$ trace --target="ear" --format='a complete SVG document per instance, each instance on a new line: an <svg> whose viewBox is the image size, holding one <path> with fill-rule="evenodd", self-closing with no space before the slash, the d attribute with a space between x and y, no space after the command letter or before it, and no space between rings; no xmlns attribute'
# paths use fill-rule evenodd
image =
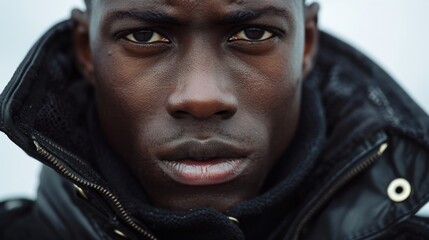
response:
<svg viewBox="0 0 429 240"><path fill-rule="evenodd" d="M83 75L91 85L95 84L94 72L93 61L90 44L89 33L89 20L88 13L77 9L73 9L71 15L73 26L72 30L73 44L75 55L77 60L77 64L80 70Z"/></svg>
<svg viewBox="0 0 429 240"><path fill-rule="evenodd" d="M304 13L305 15L305 39L304 52L303 67L302 65L303 71L303 75L304 77L308 75L312 69L315 57L317 53L318 47L319 35L317 23L318 22L318 18L319 4L313 3L305 7Z"/></svg>

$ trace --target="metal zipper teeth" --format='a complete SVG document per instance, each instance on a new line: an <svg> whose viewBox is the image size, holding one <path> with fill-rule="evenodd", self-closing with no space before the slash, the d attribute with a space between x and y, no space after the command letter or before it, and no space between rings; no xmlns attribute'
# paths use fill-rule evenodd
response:
<svg viewBox="0 0 429 240"><path fill-rule="evenodd" d="M113 203L119 212L122 218L130 227L143 235L147 238L151 240L157 240L157 238L147 231L136 224L132 219L116 196L104 187L95 184L82 179L78 177L69 170L63 165L62 165L58 159L46 150L40 146L40 145L37 141L33 141L36 147L36 151L42 156L48 160L53 166L61 172L61 174L70 179L74 182L93 189L109 198Z"/></svg>
<svg viewBox="0 0 429 240"><path fill-rule="evenodd" d="M382 143L379 148L377 152L369 157L364 161L350 171L342 178L323 196L321 198L314 206L305 216L298 225L296 229L292 239L297 240L299 239L299 235L301 231L304 226L308 221L326 202L338 189L345 185L348 181L361 172L366 169L370 166L383 155L388 146L388 143Z"/></svg>

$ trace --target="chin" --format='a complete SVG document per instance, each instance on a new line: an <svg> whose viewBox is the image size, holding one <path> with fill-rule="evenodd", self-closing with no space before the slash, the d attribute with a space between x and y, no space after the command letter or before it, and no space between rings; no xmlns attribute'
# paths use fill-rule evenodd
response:
<svg viewBox="0 0 429 240"><path fill-rule="evenodd" d="M264 180L261 175L243 175L231 181L220 184L200 186L191 186L182 184L168 178L156 185L157 187L147 189L150 198L156 207L176 211L184 211L201 208L209 208L224 212L235 206L239 203L257 196Z"/></svg>

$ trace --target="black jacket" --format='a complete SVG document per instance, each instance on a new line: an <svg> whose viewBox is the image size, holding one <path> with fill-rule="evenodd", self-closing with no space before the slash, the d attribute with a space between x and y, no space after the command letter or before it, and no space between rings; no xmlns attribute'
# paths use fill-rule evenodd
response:
<svg viewBox="0 0 429 240"><path fill-rule="evenodd" d="M381 239L429 239L429 220L414 215L429 199L429 118L386 73L364 56L349 46L325 33L321 33L320 48L314 70L304 82L301 118L297 134L284 156L289 161L280 161L271 174L264 189L258 197L239 204L223 214L212 209L195 209L185 212L171 212L153 207L129 171L110 150L99 131L93 101L93 93L78 71L71 46L71 23L66 21L49 30L35 45L21 64L10 82L0 96L0 129L30 155L43 163L37 200L10 200L0 203L0 239L286 239L330 239L334 240Z"/></svg>

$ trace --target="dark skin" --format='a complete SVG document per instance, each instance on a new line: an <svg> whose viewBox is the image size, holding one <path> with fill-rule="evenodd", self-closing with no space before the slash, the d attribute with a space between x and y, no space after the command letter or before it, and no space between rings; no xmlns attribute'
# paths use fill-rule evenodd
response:
<svg viewBox="0 0 429 240"><path fill-rule="evenodd" d="M295 133L299 120L302 81L309 72L317 49L317 4L306 6L299 0L97 0L93 0L90 12L73 11L75 48L83 74L94 88L100 125L109 144L136 176L155 206L173 210L186 210L194 208L209 207L225 212L236 204L258 195L265 180L276 162L286 150Z"/></svg>

